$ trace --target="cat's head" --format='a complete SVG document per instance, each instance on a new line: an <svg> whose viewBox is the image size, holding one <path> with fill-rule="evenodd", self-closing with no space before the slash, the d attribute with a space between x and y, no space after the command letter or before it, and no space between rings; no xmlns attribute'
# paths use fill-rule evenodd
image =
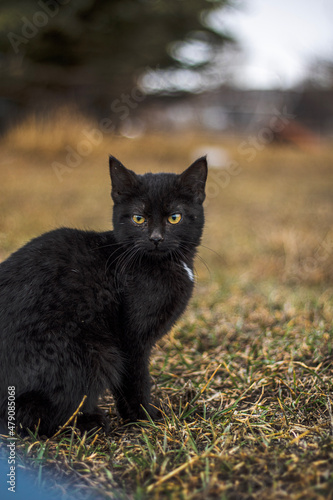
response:
<svg viewBox="0 0 333 500"><path fill-rule="evenodd" d="M205 157L201 157L181 174L163 173L139 175L126 168L115 158L110 156L109 162L112 185L112 198L114 202L113 215L114 234L118 242L127 247L131 246L141 253L154 257L178 256L180 258L193 250L200 242L204 223L203 202L205 198L205 186L207 175L207 162Z"/></svg>

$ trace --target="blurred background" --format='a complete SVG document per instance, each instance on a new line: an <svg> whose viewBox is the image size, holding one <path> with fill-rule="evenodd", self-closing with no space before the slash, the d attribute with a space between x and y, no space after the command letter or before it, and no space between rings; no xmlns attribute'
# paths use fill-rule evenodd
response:
<svg viewBox="0 0 333 500"><path fill-rule="evenodd" d="M333 135L332 105L333 69L333 4L328 0L266 2L262 0L196 0L189 2L178 0L15 0L1 0L0 25L0 65L1 75L0 126L3 131L31 113L41 117L60 106L75 106L83 113L94 118L109 118L120 133L132 136L146 131L195 128L235 134L256 130L278 112L292 115L292 121L281 135L283 140L292 140L297 135L316 141L323 135Z"/></svg>
<svg viewBox="0 0 333 500"><path fill-rule="evenodd" d="M210 167L206 205L207 220L202 257L209 269L199 261L198 273L204 283L211 283L211 275L220 276L224 283L241 287L267 280L285 286L300 284L327 287L333 276L332 178L333 96L333 3L329 0L282 0L275 2L260 0L54 0L1 0L0 5L0 259L37 234L61 225L101 229L110 227L110 210L107 158L111 153L135 171L181 171L200 155L207 154Z"/></svg>

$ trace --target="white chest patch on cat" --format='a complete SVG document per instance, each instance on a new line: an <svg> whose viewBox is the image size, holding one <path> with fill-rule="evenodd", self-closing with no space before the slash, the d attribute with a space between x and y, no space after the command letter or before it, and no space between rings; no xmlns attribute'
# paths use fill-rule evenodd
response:
<svg viewBox="0 0 333 500"><path fill-rule="evenodd" d="M195 281L195 277L193 272L183 261L182 263L183 267L187 274L190 280L193 282Z"/></svg>

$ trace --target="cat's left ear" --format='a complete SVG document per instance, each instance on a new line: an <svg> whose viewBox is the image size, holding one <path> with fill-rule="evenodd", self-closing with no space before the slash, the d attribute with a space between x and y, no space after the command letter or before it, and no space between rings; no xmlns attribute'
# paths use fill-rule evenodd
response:
<svg viewBox="0 0 333 500"><path fill-rule="evenodd" d="M122 197L132 194L137 184L137 178L136 174L132 171L128 169L118 160L114 157L110 155L109 158L109 162L110 174L112 186L112 190L111 195L114 201L120 201Z"/></svg>
<svg viewBox="0 0 333 500"><path fill-rule="evenodd" d="M203 203L205 196L205 187L207 176L208 171L206 155L198 159L180 175L181 185L188 190L192 192L194 196L194 200L199 203Z"/></svg>

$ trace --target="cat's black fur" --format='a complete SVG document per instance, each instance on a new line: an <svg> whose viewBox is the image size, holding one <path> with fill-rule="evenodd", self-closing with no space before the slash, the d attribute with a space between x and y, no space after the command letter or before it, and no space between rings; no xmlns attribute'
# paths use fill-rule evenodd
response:
<svg viewBox="0 0 333 500"><path fill-rule="evenodd" d="M207 166L205 158L200 158L180 175L166 173L138 175L127 169L116 158L110 157L110 173L112 182L113 214L113 231L102 233L63 228L42 235L31 241L0 264L0 418L3 427L7 428L7 411L8 387L16 387L16 430L39 427L40 434L50 435L73 414L83 397L87 397L77 424L83 428L105 425L105 420L97 405L98 398L106 388L110 389L115 398L119 414L125 419L134 420L146 417L142 405L154 419L157 411L150 403L149 356L154 343L167 332L185 309L193 289L192 269L196 248L200 242L204 223L203 206ZM131 220L134 213L144 216L147 221L140 225ZM171 224L167 217L178 213L183 216L179 223Z"/></svg>

